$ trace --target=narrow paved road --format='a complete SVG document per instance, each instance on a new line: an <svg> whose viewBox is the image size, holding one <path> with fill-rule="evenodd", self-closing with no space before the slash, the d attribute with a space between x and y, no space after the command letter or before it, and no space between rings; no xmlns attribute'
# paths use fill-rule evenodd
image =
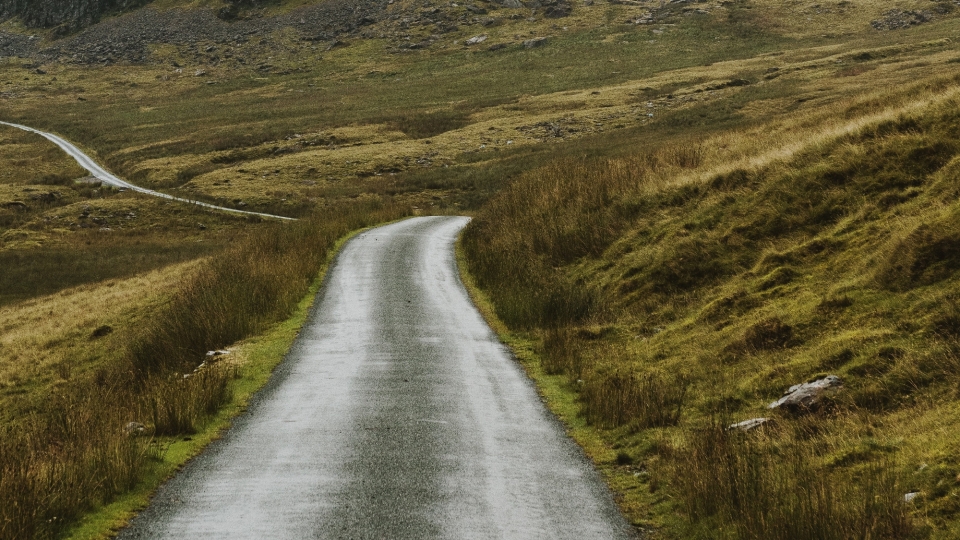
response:
<svg viewBox="0 0 960 540"><path fill-rule="evenodd" d="M468 218L428 217L407 220L366 232L349 241L333 266L309 320L284 363L231 430L160 490L152 503L119 538L424 539L613 539L633 537L595 470L540 401L532 384L472 306L456 270L452 244Z"/></svg>
<svg viewBox="0 0 960 540"><path fill-rule="evenodd" d="M141 187L130 183L110 173L89 156L84 153L72 143L54 134L19 124L0 121L0 125L6 126L37 134L54 143L75 160L82 167L104 184L118 188L127 189L148 195L199 206L210 209L244 215L250 215L283 220L294 220L294 218L264 213L245 211L178 197Z"/></svg>

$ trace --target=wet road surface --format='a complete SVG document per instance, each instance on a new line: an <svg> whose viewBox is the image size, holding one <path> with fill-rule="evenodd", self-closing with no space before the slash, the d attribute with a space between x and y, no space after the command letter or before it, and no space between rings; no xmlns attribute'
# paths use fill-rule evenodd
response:
<svg viewBox="0 0 960 540"><path fill-rule="evenodd" d="M268 384L226 434L160 490L150 505L119 538L429 539L433 538L600 539L632 538L630 530L596 472L540 401L532 384L472 306L456 270L452 244L468 218L428 217L406 220L359 234L344 247L299 338Z"/></svg>

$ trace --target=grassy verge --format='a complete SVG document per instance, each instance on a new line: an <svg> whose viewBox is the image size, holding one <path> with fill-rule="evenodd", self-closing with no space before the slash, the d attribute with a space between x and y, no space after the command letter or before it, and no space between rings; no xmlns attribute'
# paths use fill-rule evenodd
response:
<svg viewBox="0 0 960 540"><path fill-rule="evenodd" d="M538 350L539 342L535 335L513 331L497 316L495 307L490 298L477 284L469 269L469 265L462 245L458 240L456 255L460 276L473 302L490 327L494 330L502 342L508 346L527 374L535 383L539 393L549 409L566 426L567 432L580 446L597 467L604 479L614 492L616 502L624 514L637 529L644 530L650 525L649 513L652 500L646 491L637 489L633 471L618 466L618 453L602 435L588 423L581 413L578 394L566 376L548 373L545 369L542 356Z"/></svg>

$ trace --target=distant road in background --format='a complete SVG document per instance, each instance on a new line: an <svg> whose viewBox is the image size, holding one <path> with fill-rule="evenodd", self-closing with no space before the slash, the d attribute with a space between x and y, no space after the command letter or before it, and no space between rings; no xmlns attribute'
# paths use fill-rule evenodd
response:
<svg viewBox="0 0 960 540"><path fill-rule="evenodd" d="M285 220L294 220L294 218L270 214L239 210L174 196L134 185L114 175L106 170L95 161L70 142L57 135L19 124L0 121L0 125L11 127L40 135L54 143L72 157L85 169L104 184L122 189L127 189L137 192L166 199L195 205L210 209L237 214L257 216L267 218Z"/></svg>

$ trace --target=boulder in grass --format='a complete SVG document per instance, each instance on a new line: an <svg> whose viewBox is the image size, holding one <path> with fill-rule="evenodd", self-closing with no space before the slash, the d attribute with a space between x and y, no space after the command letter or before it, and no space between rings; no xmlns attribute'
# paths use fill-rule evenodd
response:
<svg viewBox="0 0 960 540"><path fill-rule="evenodd" d="M572 9L571 5L567 3L559 2L554 5L547 6L544 12L544 17L553 19L562 18L570 16Z"/></svg>
<svg viewBox="0 0 960 540"><path fill-rule="evenodd" d="M799 412L814 409L819 405L823 397L837 392L843 386L840 378L834 375L829 375L823 378L812 382L795 385L790 387L781 398L769 404L767 409L783 409L793 412Z"/></svg>
<svg viewBox="0 0 960 540"><path fill-rule="evenodd" d="M546 44L549 38L543 37L536 37L523 42L524 47L529 49L539 47Z"/></svg>

